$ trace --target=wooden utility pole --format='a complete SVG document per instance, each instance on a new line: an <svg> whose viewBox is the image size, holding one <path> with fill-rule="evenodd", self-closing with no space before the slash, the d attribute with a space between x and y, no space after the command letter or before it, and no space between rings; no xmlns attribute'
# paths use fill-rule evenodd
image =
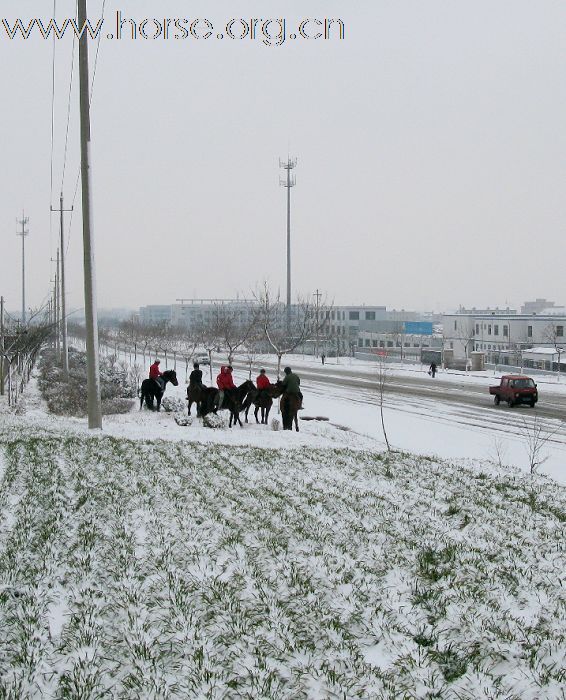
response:
<svg viewBox="0 0 566 700"><path fill-rule="evenodd" d="M55 297L55 321L56 341L55 343L57 360L60 360L61 354L60 316L60 263L59 248L57 251L56 264L55 285L54 289Z"/></svg>
<svg viewBox="0 0 566 700"><path fill-rule="evenodd" d="M90 96L88 50L88 33L84 31L79 41L80 114L81 169L84 269L85 311L87 358L87 385L88 419L89 429L101 429L102 421L99 364L98 329L95 270L95 261L93 241L93 221L91 183L91 161ZM87 18L86 0L78 0L78 26L84 28Z"/></svg>
<svg viewBox="0 0 566 700"><path fill-rule="evenodd" d="M5 347L4 334L4 298L2 295L0 298L0 395L4 395L5 390L4 381L4 351Z"/></svg>
<svg viewBox="0 0 566 700"><path fill-rule="evenodd" d="M316 334L315 353L315 357L318 358L319 354L319 316L320 300L322 293L317 289L314 295L316 299Z"/></svg>
<svg viewBox="0 0 566 700"><path fill-rule="evenodd" d="M51 207L52 212L58 211L60 215L60 296L61 318L62 354L63 373L66 380L68 380L69 376L68 343L67 332L66 297L65 274L65 255L64 232L64 220L63 215L65 211L73 211L73 208L66 210L63 206L63 195L61 192L60 199L60 206L58 210Z"/></svg>
<svg viewBox="0 0 566 700"><path fill-rule="evenodd" d="M24 326L26 322L26 310L25 287L25 238L29 233L29 231L25 229L30 219L25 217L24 213L22 213L22 219L17 222L21 225L21 230L15 235L21 236L22 240L22 302L21 321Z"/></svg>

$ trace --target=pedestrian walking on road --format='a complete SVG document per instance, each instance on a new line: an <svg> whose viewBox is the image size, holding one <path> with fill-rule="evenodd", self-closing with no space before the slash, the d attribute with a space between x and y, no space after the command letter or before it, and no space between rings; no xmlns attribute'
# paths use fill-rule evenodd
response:
<svg viewBox="0 0 566 700"><path fill-rule="evenodd" d="M430 376L434 379L437 372L437 366L435 362L433 361L431 364L428 372Z"/></svg>

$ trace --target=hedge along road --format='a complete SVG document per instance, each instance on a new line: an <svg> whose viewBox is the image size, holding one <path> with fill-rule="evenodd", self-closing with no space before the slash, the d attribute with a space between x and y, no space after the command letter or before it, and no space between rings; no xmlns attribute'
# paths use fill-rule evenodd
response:
<svg viewBox="0 0 566 700"><path fill-rule="evenodd" d="M469 382L445 381L439 375L435 378L415 376L397 376L392 373L386 373L385 393L388 398L389 407L403 410L403 401L409 403L420 412L426 404L426 399L431 399L454 406L459 405L465 408L473 407L485 410L484 418L480 421L505 430L506 425L515 429L521 425L523 420L537 416L544 419L566 421L566 393L546 392L543 385L539 385L539 401L534 409L527 406L510 408L505 404L496 407L488 390L488 384ZM301 378L305 391L313 390L320 393L332 386L347 390L347 396L341 392L341 398L368 403L378 404L377 383L377 370L372 374L351 369L342 369L338 372L333 372L332 364L314 367L296 366L295 370ZM236 360L232 363L236 369L247 371L249 366ZM263 359L264 367L276 370L276 362ZM497 384L499 379L494 377L490 383ZM549 430L556 430L557 425L549 425ZM418 409L414 399L421 399L418 403ZM479 413L474 410L474 414L477 418Z"/></svg>

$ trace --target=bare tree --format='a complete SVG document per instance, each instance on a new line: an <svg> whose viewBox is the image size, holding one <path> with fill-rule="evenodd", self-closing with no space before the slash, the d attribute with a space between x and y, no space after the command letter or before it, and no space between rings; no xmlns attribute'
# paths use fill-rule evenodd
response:
<svg viewBox="0 0 566 700"><path fill-rule="evenodd" d="M549 457L545 452L549 443L557 430L552 431L545 428L541 420L538 416L530 423L523 419L521 433L525 443L525 448L528 458L530 473L535 474L539 467L547 461Z"/></svg>
<svg viewBox="0 0 566 700"><path fill-rule="evenodd" d="M386 365L383 357L380 357L378 364L378 372L377 376L378 382L378 403L380 410L381 425L388 452L391 452L391 447L389 442L384 419L384 396L387 384L387 373L388 369Z"/></svg>
<svg viewBox="0 0 566 700"><path fill-rule="evenodd" d="M499 468L504 468L507 452L507 448L503 439L499 437L495 437L493 441L493 460Z"/></svg>
<svg viewBox="0 0 566 700"><path fill-rule="evenodd" d="M473 344L475 337L474 325L465 319L459 319L456 323L455 331L453 331L454 337L461 345L464 351L467 360L469 357L470 349L473 349Z"/></svg>
<svg viewBox="0 0 566 700"><path fill-rule="evenodd" d="M257 324L258 314L258 310L254 308L246 309L239 306L234 306L226 304L215 304L212 313L211 324L213 328L213 332L218 341L228 352L227 360L230 365L233 361L234 353L243 346Z"/></svg>
<svg viewBox="0 0 566 700"><path fill-rule="evenodd" d="M287 329L286 316L286 307L281 301L279 294L274 297L265 282L263 289L259 295L260 321L265 338L277 357L277 377L280 378L281 362L283 356L292 352L311 337L318 336L329 327L329 323L331 306L325 303L314 306L310 301L311 296L307 295L304 299L300 299L293 307L291 314L291 327Z"/></svg>
<svg viewBox="0 0 566 700"><path fill-rule="evenodd" d="M262 348L262 336L256 328L245 342L243 348L243 353L248 367L249 379L252 380L252 368L255 361Z"/></svg>
<svg viewBox="0 0 566 700"><path fill-rule="evenodd" d="M184 332L177 342L177 347L185 364L186 369L185 374L185 381L188 381L189 364L194 356L199 345L199 339L198 335L194 333L190 335L186 332Z"/></svg>
<svg viewBox="0 0 566 700"><path fill-rule="evenodd" d="M544 329L543 336L544 340L553 346L558 356L557 370L558 374L558 379L560 378L561 364L561 356L565 349L561 345L564 341L564 325L552 322Z"/></svg>
<svg viewBox="0 0 566 700"><path fill-rule="evenodd" d="M219 339L216 326L210 323L203 322L194 326L193 331L192 331L198 346L204 347L209 359L210 382L213 384L213 370L212 353L218 345Z"/></svg>

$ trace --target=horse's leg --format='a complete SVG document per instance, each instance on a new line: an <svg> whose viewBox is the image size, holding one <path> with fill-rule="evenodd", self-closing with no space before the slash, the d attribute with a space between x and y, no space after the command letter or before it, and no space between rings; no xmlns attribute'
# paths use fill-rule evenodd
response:
<svg viewBox="0 0 566 700"><path fill-rule="evenodd" d="M251 405L252 404L248 404L246 407L245 412L245 422L248 423L248 417L249 409Z"/></svg>
<svg viewBox="0 0 566 700"><path fill-rule="evenodd" d="M290 429L289 426L289 409L287 400L286 400L282 402L281 407L282 420L283 424L283 429L286 430Z"/></svg>
<svg viewBox="0 0 566 700"><path fill-rule="evenodd" d="M298 417L298 410L295 410L294 419L296 431L299 432Z"/></svg>
<svg viewBox="0 0 566 700"><path fill-rule="evenodd" d="M143 406L144 397L143 393L141 393L140 398L140 406L139 410L141 411Z"/></svg>
<svg viewBox="0 0 566 700"><path fill-rule="evenodd" d="M255 416L256 423L259 423L258 415L259 407L260 409L259 405L256 405L254 412L254 416Z"/></svg>

